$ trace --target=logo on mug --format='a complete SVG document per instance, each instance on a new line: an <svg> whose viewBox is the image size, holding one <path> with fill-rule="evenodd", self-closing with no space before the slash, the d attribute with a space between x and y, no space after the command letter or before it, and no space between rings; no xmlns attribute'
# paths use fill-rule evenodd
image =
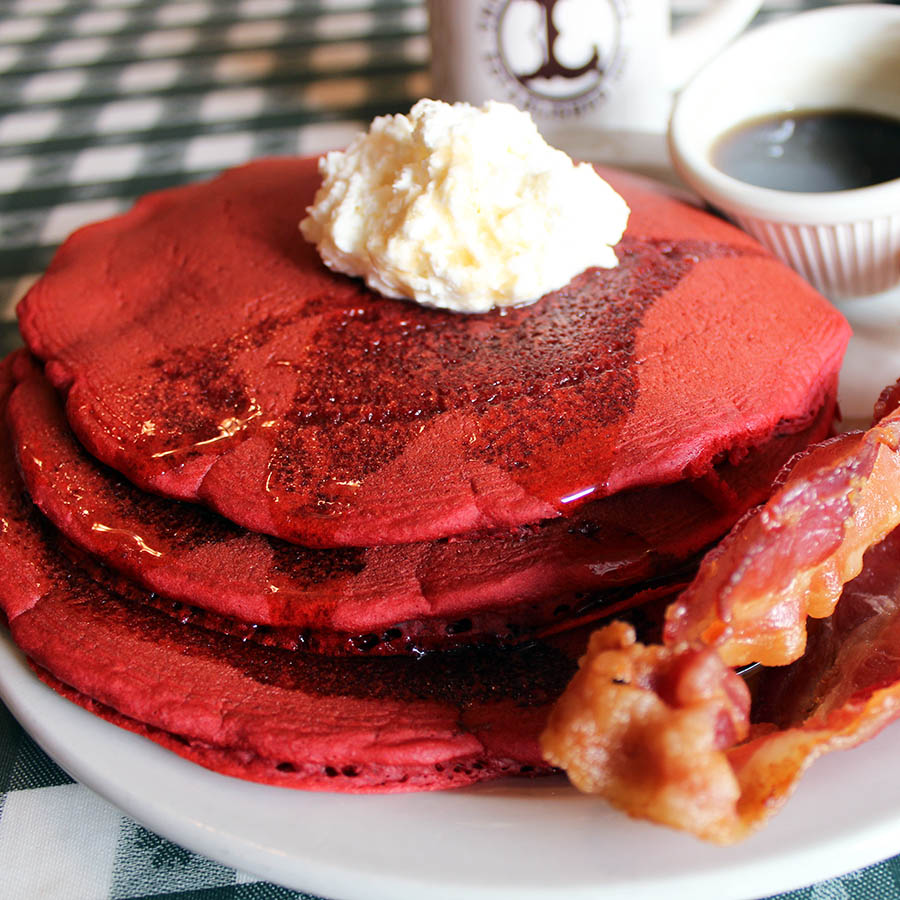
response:
<svg viewBox="0 0 900 900"><path fill-rule="evenodd" d="M623 54L622 27L625 16L622 0L504 0L487 4L483 11L488 14L482 21L493 34L496 57L490 61L494 70L507 84L514 102L539 113L564 116L576 114L595 105L604 95L621 68Z"/></svg>

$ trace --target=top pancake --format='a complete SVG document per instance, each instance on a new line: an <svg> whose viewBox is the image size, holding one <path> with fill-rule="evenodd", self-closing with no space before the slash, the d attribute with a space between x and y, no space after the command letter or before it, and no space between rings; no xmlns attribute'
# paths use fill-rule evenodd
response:
<svg viewBox="0 0 900 900"><path fill-rule="evenodd" d="M478 315L460 315L377 296L359 281L329 272L296 228L319 183L315 159L258 161L203 184L152 194L123 216L81 230L69 239L19 308L22 332L56 386L67 392L67 417L90 452L142 487L176 498L200 500L246 527L312 546L371 545L425 540L554 517L583 501L639 485L671 482L706 471L721 454L762 443L775 429L802 428L831 389L849 334L845 321L818 294L741 232L621 174L605 173L633 209L616 270L589 270L530 307Z"/></svg>

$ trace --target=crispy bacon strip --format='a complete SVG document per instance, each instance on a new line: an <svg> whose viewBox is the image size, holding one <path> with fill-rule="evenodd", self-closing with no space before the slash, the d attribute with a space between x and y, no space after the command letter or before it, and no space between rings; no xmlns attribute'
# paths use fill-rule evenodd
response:
<svg viewBox="0 0 900 900"><path fill-rule="evenodd" d="M630 627L617 622L594 634L578 672L552 713L541 741L546 760L566 769L577 788L601 794L630 814L677 827L717 843L732 843L747 836L785 803L803 772L819 755L866 741L900 715L900 527L900 415L900 382L883 393L875 412L882 420L866 433L842 436L815 448L797 463L768 503L739 523L726 540L706 557L695 580L669 609L663 647L637 645ZM754 676L752 726L730 666L755 660L778 665Z"/></svg>
<svg viewBox="0 0 900 900"><path fill-rule="evenodd" d="M541 740L545 759L565 769L578 789L601 794L628 814L682 829L715 843L730 844L744 838L777 811L790 796L800 776L816 758L832 750L849 748L869 739L900 714L900 531L869 553L864 574L848 586L835 617L812 623L809 654L786 669L765 669L754 688L755 723L747 739L746 699L735 685L736 676L711 649L686 645L676 648L637 645L630 627L617 622L594 634L577 675L553 711Z"/></svg>
<svg viewBox="0 0 900 900"><path fill-rule="evenodd" d="M687 646L679 651L636 643L634 629L622 622L614 622L591 635L588 651L568 688L553 709L540 742L545 760L565 769L574 785L583 792L603 794L611 803L634 815L688 830L714 841L727 830L740 796L739 785L724 751L747 734L750 697L744 681L721 662L713 649Z"/></svg>
<svg viewBox="0 0 900 900"><path fill-rule="evenodd" d="M879 542L900 523L900 410L895 409L867 432L845 435L812 448L794 467L781 486L764 506L745 517L715 549L707 554L694 581L668 610L663 640L670 646L695 640L717 648L725 663L735 666L757 661L767 665L786 665L804 654L807 617L824 618L832 614L844 584L859 574L865 549Z"/></svg>

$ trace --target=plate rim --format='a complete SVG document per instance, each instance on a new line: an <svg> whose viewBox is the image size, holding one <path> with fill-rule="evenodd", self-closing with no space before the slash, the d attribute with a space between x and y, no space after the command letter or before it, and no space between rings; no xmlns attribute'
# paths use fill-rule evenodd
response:
<svg viewBox="0 0 900 900"><path fill-rule="evenodd" d="M831 878L900 852L900 802L889 815L884 809L850 830L833 826L791 850L783 842L805 818L809 832L809 808L837 773L843 785L900 751L900 727L855 750L853 765L825 757L802 781L796 797L763 831L734 848L711 848L690 837L628 819L593 798L582 797L556 777L529 782L507 779L448 792L362 796L306 792L245 782L204 769L138 735L104 721L54 692L36 676L4 627L0 629L0 696L33 739L72 777L151 830L195 852L277 884L336 900L414 900L425 890L437 900L539 900L560 889L575 900L608 897L642 900L658 897L661 889L671 900L745 900L786 891ZM548 861L543 882L529 882L524 871L512 872L506 859L475 876L431 881L427 859L414 871L379 871L371 855L336 864L333 846L330 856L316 858L315 851L330 846L327 827L301 854L288 842L272 842L272 834L247 833L253 821L222 821L223 806L236 803L245 813L274 802L297 810L331 804L340 820L345 809L382 808L420 825L433 824L432 806L474 816L470 823L479 826L467 842L465 833L457 830L455 852L468 859L485 832L502 849L514 849L516 835L490 834L491 822L479 822L486 799L488 808L542 810L532 799L547 800L577 814L573 825L591 830L585 838L623 840L642 860L664 846L670 866L675 853L704 861L700 867L655 873L644 864L638 877L583 877L570 870L551 883L553 860ZM548 851L566 838L566 823L551 815ZM522 827L523 844L542 837L529 820ZM128 780L138 768L148 776L143 785ZM900 801L900 776L893 787ZM390 828L377 840L389 840ZM182 791L186 779L194 790ZM358 837L351 822L348 835ZM509 829L506 818L496 826ZM815 871L812 881L801 873Z"/></svg>

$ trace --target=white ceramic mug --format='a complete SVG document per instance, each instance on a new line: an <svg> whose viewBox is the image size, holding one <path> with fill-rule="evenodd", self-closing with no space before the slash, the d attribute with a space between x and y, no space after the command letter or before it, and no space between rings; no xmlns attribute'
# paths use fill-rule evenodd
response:
<svg viewBox="0 0 900 900"><path fill-rule="evenodd" d="M504 100L530 111L547 139L569 150L574 135L582 139L609 132L663 134L674 93L699 67L745 27L760 6L761 0L717 0L671 34L669 0L429 0L433 90L436 98L480 104L489 99Z"/></svg>

